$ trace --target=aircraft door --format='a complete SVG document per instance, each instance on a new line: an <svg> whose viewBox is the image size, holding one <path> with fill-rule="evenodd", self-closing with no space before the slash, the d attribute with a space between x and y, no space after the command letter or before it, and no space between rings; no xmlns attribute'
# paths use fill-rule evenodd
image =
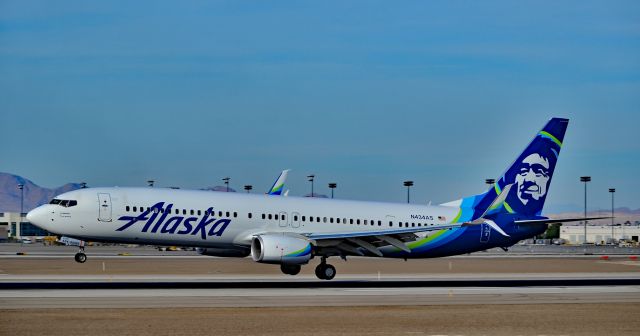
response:
<svg viewBox="0 0 640 336"><path fill-rule="evenodd" d="M110 222L112 221L112 206L111 201L110 194L106 193L98 193L99 209L99 214L98 219L99 221Z"/></svg>
<svg viewBox="0 0 640 336"><path fill-rule="evenodd" d="M288 226L288 217L286 212L280 212L279 215L279 225L280 227L284 227Z"/></svg>
<svg viewBox="0 0 640 336"><path fill-rule="evenodd" d="M293 212L292 214L291 223L291 227L294 228L298 228L300 225L300 214L297 212Z"/></svg>

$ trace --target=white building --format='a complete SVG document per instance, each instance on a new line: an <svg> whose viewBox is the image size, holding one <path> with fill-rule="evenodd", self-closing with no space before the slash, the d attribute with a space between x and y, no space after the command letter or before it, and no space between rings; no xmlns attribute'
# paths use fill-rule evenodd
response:
<svg viewBox="0 0 640 336"><path fill-rule="evenodd" d="M6 232L7 236L12 238L19 239L26 237L40 237L50 235L47 231L41 229L26 221L26 213L21 214L10 212L0 212L0 234L4 234ZM5 237L0 237L0 240L7 238Z"/></svg>
<svg viewBox="0 0 640 336"><path fill-rule="evenodd" d="M587 243L604 244L612 241L612 239L616 242L622 239L628 240L632 240L637 242L640 235L640 225L618 225L614 226L608 225L587 225ZM564 239L571 244L582 244L584 241L584 225L562 225L560 228L560 238Z"/></svg>

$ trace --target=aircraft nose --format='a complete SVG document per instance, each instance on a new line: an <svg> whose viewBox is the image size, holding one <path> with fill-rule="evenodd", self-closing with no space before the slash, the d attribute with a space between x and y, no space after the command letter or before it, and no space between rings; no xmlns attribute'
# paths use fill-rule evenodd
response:
<svg viewBox="0 0 640 336"><path fill-rule="evenodd" d="M48 222L48 217L49 219L48 213L45 208L45 206L40 206L28 212L26 216L27 219L30 223L39 227L46 230L45 226L47 226Z"/></svg>

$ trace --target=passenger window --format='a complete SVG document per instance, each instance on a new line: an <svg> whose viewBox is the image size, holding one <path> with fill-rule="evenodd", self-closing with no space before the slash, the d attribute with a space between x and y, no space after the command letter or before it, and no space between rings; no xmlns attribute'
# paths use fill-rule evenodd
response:
<svg viewBox="0 0 640 336"><path fill-rule="evenodd" d="M179 209L175 209L175 214L179 214ZM134 206L134 210L135 212L135 208Z"/></svg>
<svg viewBox="0 0 640 336"><path fill-rule="evenodd" d="M186 209L183 209L182 213L184 214L182 215L186 215L187 213Z"/></svg>
<svg viewBox="0 0 640 336"><path fill-rule="evenodd" d="M294 221L298 221L298 216L296 215L294 215Z"/></svg>
<svg viewBox="0 0 640 336"><path fill-rule="evenodd" d="M340 218L336 218L336 223L340 224Z"/></svg>
<svg viewBox="0 0 640 336"><path fill-rule="evenodd" d="M282 220L286 220L286 218L284 214L282 216Z"/></svg>
<svg viewBox="0 0 640 336"><path fill-rule="evenodd" d="M194 210L192 210L194 209L190 210L190 215L194 215Z"/></svg>
<svg viewBox="0 0 640 336"><path fill-rule="evenodd" d="M248 213L248 218L251 219L252 217L252 213Z"/></svg>
<svg viewBox="0 0 640 336"><path fill-rule="evenodd" d="M127 205L126 207L126 211L129 212L130 210L130 206Z"/></svg>
<svg viewBox="0 0 640 336"><path fill-rule="evenodd" d="M346 218L343 218L342 221L344 224L347 224L347 222Z"/></svg>
<svg viewBox="0 0 640 336"><path fill-rule="evenodd" d="M363 223L365 225L367 225L368 224L368 220L365 219Z"/></svg>
<svg viewBox="0 0 640 336"><path fill-rule="evenodd" d="M266 217L264 213L263 213L261 217L263 218L261 219L266 219Z"/></svg>
<svg viewBox="0 0 640 336"><path fill-rule="evenodd" d="M273 219L272 218L272 214L269 214L268 217L269 220Z"/></svg>
<svg viewBox="0 0 640 336"><path fill-rule="evenodd" d="M222 217L223 215L222 211L218 211L218 217Z"/></svg>
<svg viewBox="0 0 640 336"><path fill-rule="evenodd" d="M378 220L378 226L381 226L381 222L382 221Z"/></svg>
<svg viewBox="0 0 640 336"><path fill-rule="evenodd" d="M137 212L137 208L135 205L133 208L133 212Z"/></svg>
<svg viewBox="0 0 640 336"><path fill-rule="evenodd" d="M360 225L360 219L357 219L356 221L357 225Z"/></svg>
<svg viewBox="0 0 640 336"><path fill-rule="evenodd" d="M353 219L351 219L349 220L350 224L354 224L354 223Z"/></svg>
<svg viewBox="0 0 640 336"><path fill-rule="evenodd" d="M302 216L302 221L304 222L306 220L305 216Z"/></svg>
<svg viewBox="0 0 640 336"><path fill-rule="evenodd" d="M227 211L225 214L226 214L226 217L230 217L230 212Z"/></svg>
<svg viewBox="0 0 640 336"><path fill-rule="evenodd" d="M310 216L309 218L311 223L312 222L314 221L314 217Z"/></svg>
<svg viewBox="0 0 640 336"><path fill-rule="evenodd" d="M279 215L277 214L274 215L275 220L278 220L279 219Z"/></svg>
<svg viewBox="0 0 640 336"><path fill-rule="evenodd" d="M330 223L333 223L333 217L330 218Z"/></svg>
<svg viewBox="0 0 640 336"><path fill-rule="evenodd" d="M389 221L389 227L392 227L393 225L392 221Z"/></svg>
<svg viewBox="0 0 640 336"><path fill-rule="evenodd" d="M237 212L233 212L233 217L236 218L237 218Z"/></svg>
<svg viewBox="0 0 640 336"><path fill-rule="evenodd" d="M197 215L200 216L201 216L201 210L197 210Z"/></svg>
<svg viewBox="0 0 640 336"><path fill-rule="evenodd" d="M411 223L411 226L414 227L415 227L415 223Z"/></svg>
<svg viewBox="0 0 640 336"><path fill-rule="evenodd" d="M319 222L320 222L320 217L316 217L316 221Z"/></svg>

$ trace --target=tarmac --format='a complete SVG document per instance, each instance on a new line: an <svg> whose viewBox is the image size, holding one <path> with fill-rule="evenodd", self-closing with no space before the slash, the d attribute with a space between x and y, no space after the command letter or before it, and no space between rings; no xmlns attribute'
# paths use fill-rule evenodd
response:
<svg viewBox="0 0 640 336"><path fill-rule="evenodd" d="M300 275L294 277L281 274L277 266L254 263L250 258L232 259L200 256L191 251L161 252L148 248L88 247L88 262L79 265L72 260L75 248L32 246L10 246L0 243L0 335L30 335L44 330L53 335L86 334L88 329L95 335L130 334L148 335L173 334L295 335L313 333L317 335L353 334L358 335L395 334L522 335L594 335L606 333L635 335L640 328L640 265L635 257L638 250L626 250L622 253L542 253L493 251L457 257L405 261L373 258L330 259L339 272L333 281L318 281L312 273L317 260L304 267Z"/></svg>

